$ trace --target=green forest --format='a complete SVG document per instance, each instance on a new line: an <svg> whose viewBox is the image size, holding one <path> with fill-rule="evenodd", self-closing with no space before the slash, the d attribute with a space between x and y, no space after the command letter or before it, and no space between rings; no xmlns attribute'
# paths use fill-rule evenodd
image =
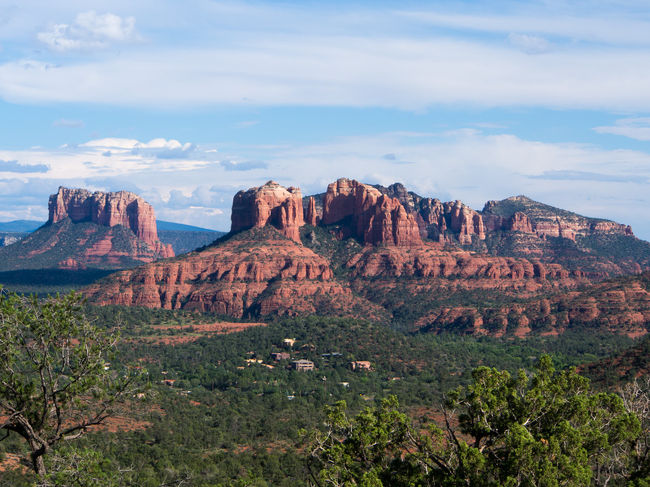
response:
<svg viewBox="0 0 650 487"><path fill-rule="evenodd" d="M525 388L542 387L535 378L541 363L545 364L546 374L565 385L564 373L579 384L567 393L580 391L579 403L594 394L614 392L597 366L582 367L594 380L589 388L589 379L574 374L573 368L615 356L635 344L630 338L571 330L560 337L533 337L525 340L398 332L385 325L355 319L312 317L279 319L232 334L197 335L190 341L164 342L224 317L187 312L118 307L95 307L77 303L72 312L103 336L116 337L107 373L137 370L141 389L113 410L106 427L90 428L80 438L55 445L45 459L50 470L74 462L95 473L92 484L153 486L166 485L218 486L223 485L402 485L391 480L388 466L406 446L400 444L372 454L381 456L375 477L356 478L340 483L319 483L319 473L331 452L313 454L315 438L323 438L328 428L345 426L346 434L352 434L364 415L398 415L403 426L425 435L417 441L433 441L445 425L442 414L454 400L462 402L466 411L475 411L477 376L489 372L482 380L506 396L484 399L490 405L506 399L498 414L509 416L502 407L512 408L507 387L526 398ZM29 447L18 433L9 430L0 445L2 459L28 455ZM420 473L422 459L407 459L414 476L403 485L464 485L441 482L439 476ZM34 485L35 477L28 467L1 473L2 485ZM358 461L353 455L364 455L362 445L355 443L341 468ZM301 358L314 363L314 371L292 370L292 362ZM456 416L462 442L471 434L482 435L463 426L463 415ZM370 370L352 370L352 361L370 361ZM495 480L484 485L506 485L496 470L489 473ZM588 483L523 483L511 485L589 485ZM630 436L638 435L641 427L631 417ZM582 482L592 474L588 464L577 477ZM615 414L624 414L617 395L612 407ZM288 352L289 358L275 361L273 352ZM473 475L485 475L478 458ZM535 441L549 441L541 429ZM30 312L41 306L34 301Z"/></svg>

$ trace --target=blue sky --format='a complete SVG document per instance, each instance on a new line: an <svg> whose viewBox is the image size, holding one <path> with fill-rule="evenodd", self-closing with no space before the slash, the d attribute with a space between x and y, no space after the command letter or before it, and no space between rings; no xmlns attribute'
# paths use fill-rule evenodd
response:
<svg viewBox="0 0 650 487"><path fill-rule="evenodd" d="M523 193L543 202L589 215L631 224L637 235L650 240L650 89L650 10L646 1L578 2L243 2L154 0L64 1L0 0L0 220L47 219L47 197L60 185L137 192L154 205L158 218L226 230L233 193L272 179L286 185L300 186L305 194L324 191L328 183L343 176L381 185L399 181L421 194L446 200L459 199L480 210L486 201Z"/></svg>

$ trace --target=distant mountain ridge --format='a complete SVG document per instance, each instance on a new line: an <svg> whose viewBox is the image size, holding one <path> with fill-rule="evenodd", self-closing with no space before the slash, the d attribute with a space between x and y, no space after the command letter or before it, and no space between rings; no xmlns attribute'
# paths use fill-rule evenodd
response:
<svg viewBox="0 0 650 487"><path fill-rule="evenodd" d="M0 233L29 233L34 231L41 226L45 224L45 222L33 220L13 220L15 221L0 222Z"/></svg>
<svg viewBox="0 0 650 487"><path fill-rule="evenodd" d="M165 231L177 231L200 232L210 232L222 234L222 235L226 233L221 231L190 225L160 220L156 220L158 231L164 230Z"/></svg>

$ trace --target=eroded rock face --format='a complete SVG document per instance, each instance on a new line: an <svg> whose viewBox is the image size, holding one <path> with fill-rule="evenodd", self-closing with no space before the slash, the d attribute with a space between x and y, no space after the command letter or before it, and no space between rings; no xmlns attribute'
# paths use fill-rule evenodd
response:
<svg viewBox="0 0 650 487"><path fill-rule="evenodd" d="M350 235L343 236L354 236L360 239L362 243L378 245L411 246L421 244L420 231L415 216L408 213L404 207L397 198L392 198L373 187L356 181L343 178L329 185L323 200L323 210L322 223L326 225L338 223L343 223Z"/></svg>
<svg viewBox="0 0 650 487"><path fill-rule="evenodd" d="M501 307L488 307L478 308L471 306L452 308L440 308L421 318L415 323L416 327L422 327L434 331L440 331L451 327L469 334L488 334L496 336L513 335L522 337L529 334L554 335L562 334L567 328L584 326L590 329L627 335L634 338L647 334L647 324L650 320L650 293L646 287L650 274L646 274L622 280L609 281L596 284L583 291L575 290L565 292L548 297L533 298L518 304L511 304Z"/></svg>
<svg viewBox="0 0 650 487"><path fill-rule="evenodd" d="M457 200L452 203L444 203L445 213L450 215L450 229L458 234L458 238L461 244L472 244L472 235L476 235L479 240L485 240L485 232L482 217L476 211L465 205L461 201Z"/></svg>
<svg viewBox="0 0 650 487"><path fill-rule="evenodd" d="M247 191L240 191L234 196L231 217L231 231L236 232L255 227L262 227L268 224L272 225L287 237L295 241L300 242L299 229L304 223L301 189L292 187L285 188L272 180L262 186L248 189Z"/></svg>
<svg viewBox="0 0 650 487"><path fill-rule="evenodd" d="M86 288L84 293L93 303L129 305L171 309L188 309L213 312L239 317L252 315L285 314L291 315L320 313L327 314L352 315L360 309L380 313L379 308L353 295L350 289L336 281L327 260L305 247L284 238L273 228L254 228L215 246L171 260L158 262L112 275L104 281Z"/></svg>
<svg viewBox="0 0 650 487"><path fill-rule="evenodd" d="M510 219L508 224L509 230L527 233L533 233L533 229L530 220L526 214L521 212L515 212Z"/></svg>
<svg viewBox="0 0 650 487"><path fill-rule="evenodd" d="M162 244L158 238L154 211L151 205L146 202L140 197L130 192L124 191L106 193L102 192L96 192L92 193L84 189L72 189L60 187L57 193L49 197L49 215L48 224L53 224L68 218L74 223L89 222L108 227L120 225L130 229L136 237L149 245L153 251L163 257L172 257L174 254L171 246Z"/></svg>
<svg viewBox="0 0 650 487"><path fill-rule="evenodd" d="M540 238L553 237L561 237L575 241L577 236L592 236L596 234L609 234L629 236L634 236L631 227L614 222L585 217L536 202L523 195L508 198L501 201L487 201L481 213L485 221L491 221L487 226L490 231L498 230L515 231L533 234ZM517 209L508 211L508 207ZM498 213L505 211L505 215Z"/></svg>
<svg viewBox="0 0 650 487"><path fill-rule="evenodd" d="M309 225L314 226L318 225L320 219L318 216L316 208L315 199L313 196L309 196L308 205L305 211L305 223Z"/></svg>

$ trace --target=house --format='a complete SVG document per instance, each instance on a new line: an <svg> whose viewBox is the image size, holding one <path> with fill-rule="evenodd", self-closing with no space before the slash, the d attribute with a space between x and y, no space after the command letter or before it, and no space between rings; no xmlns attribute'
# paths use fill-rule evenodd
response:
<svg viewBox="0 0 650 487"><path fill-rule="evenodd" d="M371 362L369 361L354 361L350 363L350 365L352 370L371 370Z"/></svg>
<svg viewBox="0 0 650 487"><path fill-rule="evenodd" d="M342 356L342 353L338 352L327 352L329 353L325 353L321 354L321 357L324 359L333 358Z"/></svg>
<svg viewBox="0 0 650 487"><path fill-rule="evenodd" d="M170 387L173 387L175 382L175 379L165 379L162 381L164 385L166 385Z"/></svg>
<svg viewBox="0 0 650 487"><path fill-rule="evenodd" d="M296 341L296 339L294 338L285 338L283 341L284 346L293 347Z"/></svg>
<svg viewBox="0 0 650 487"><path fill-rule="evenodd" d="M298 359L300 360L293 361L292 364L292 368L295 370L306 371L315 369L314 368L314 363L311 361L303 359Z"/></svg>
<svg viewBox="0 0 650 487"><path fill-rule="evenodd" d="M286 352L273 352L272 354L271 352L271 357L276 361L287 360L291 358L291 357L290 353Z"/></svg>

